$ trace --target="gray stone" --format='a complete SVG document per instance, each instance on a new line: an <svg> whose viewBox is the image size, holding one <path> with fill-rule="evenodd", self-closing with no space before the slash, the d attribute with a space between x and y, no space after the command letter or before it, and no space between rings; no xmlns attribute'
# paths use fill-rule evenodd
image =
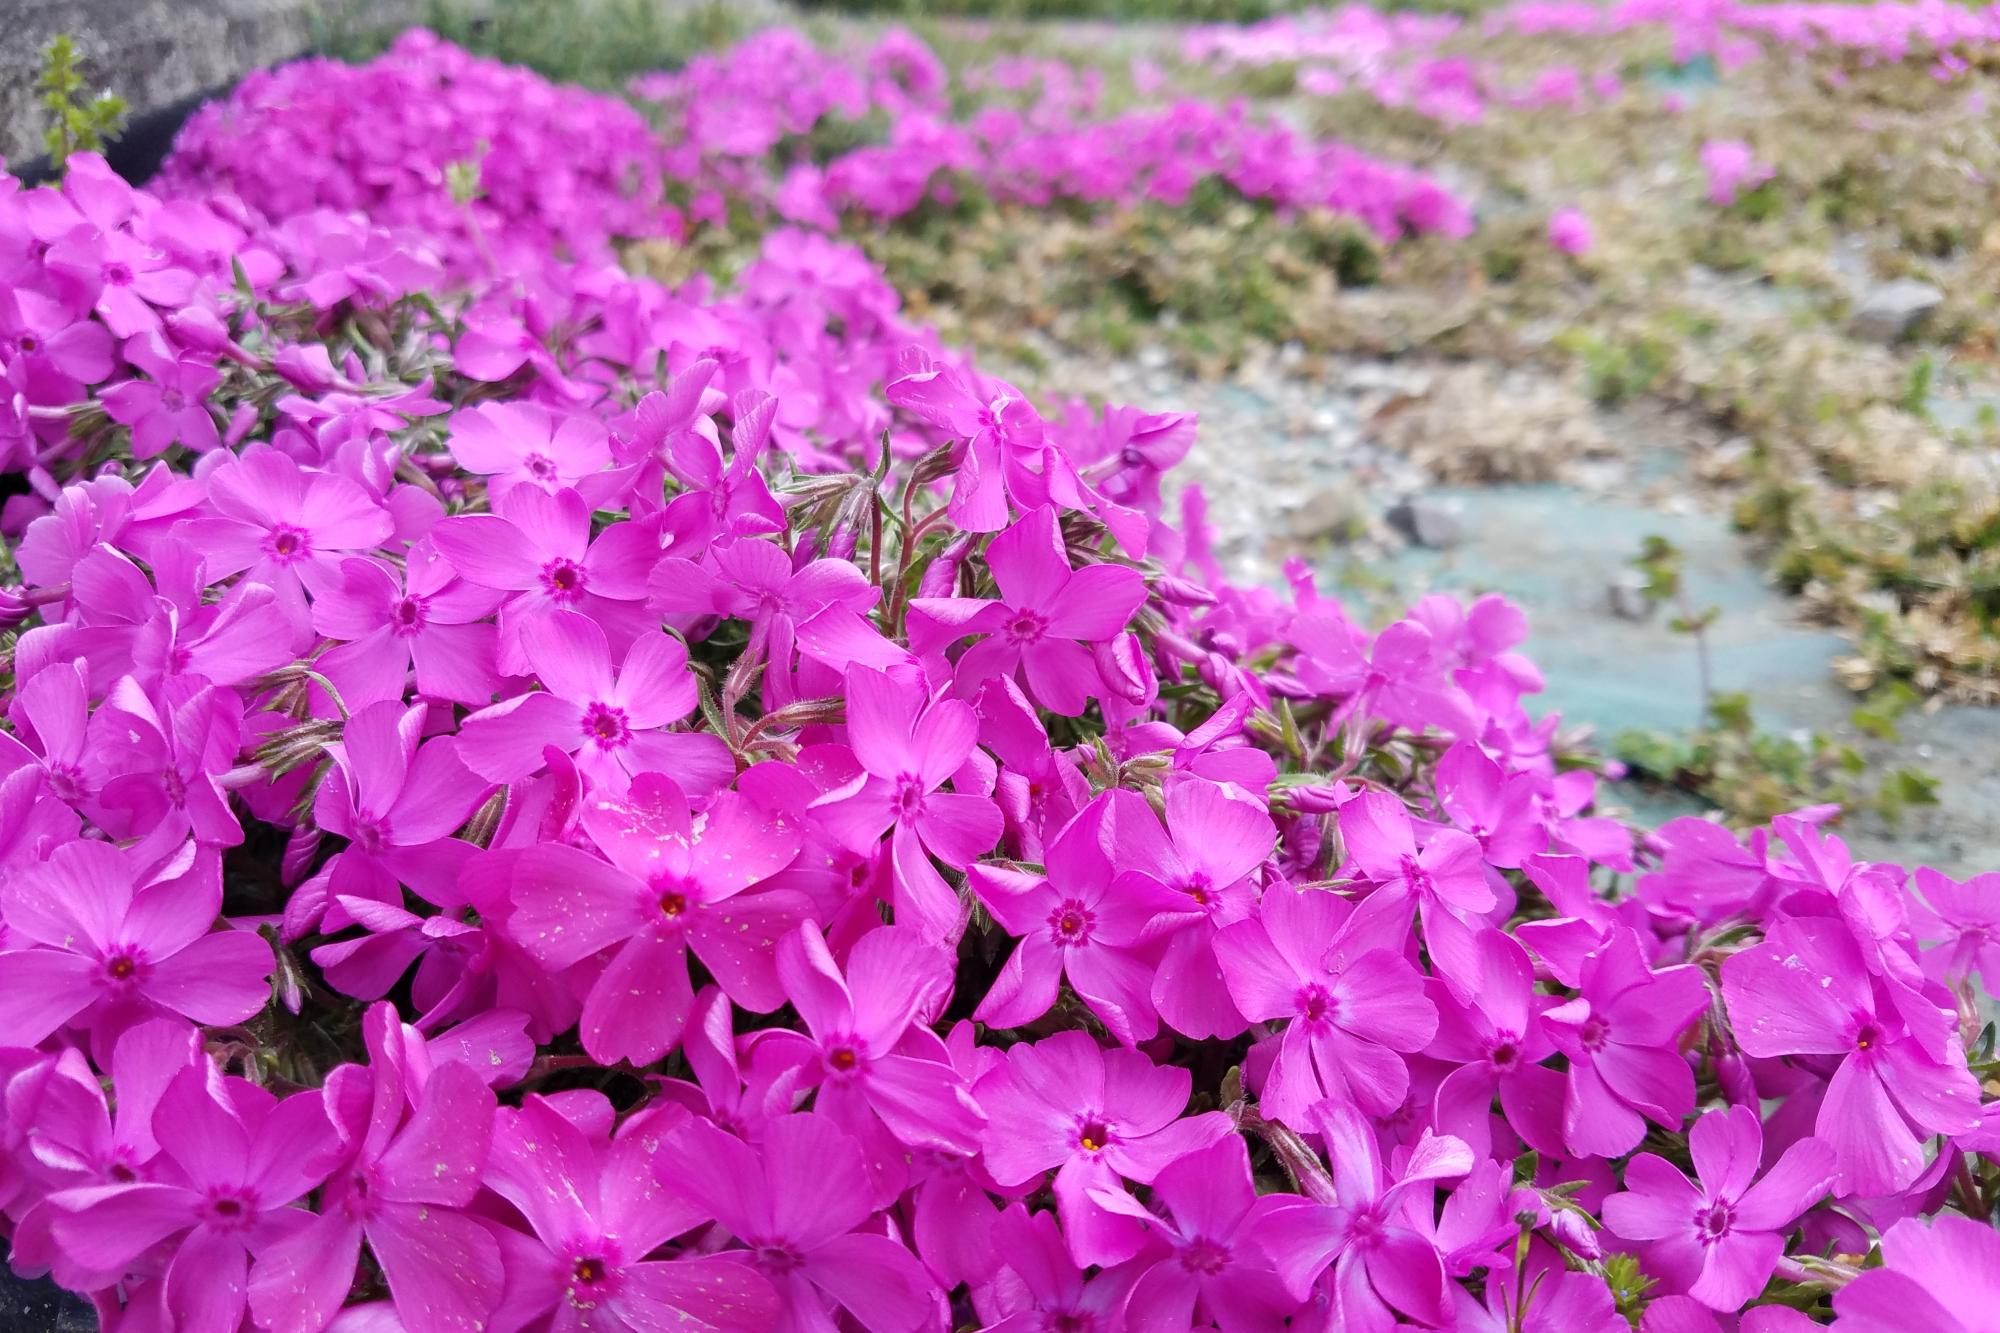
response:
<svg viewBox="0 0 2000 1333"><path fill-rule="evenodd" d="M1431 496L1417 495L1404 498L1389 509L1386 516L1390 524L1410 540L1421 546L1434 549L1446 549L1457 546L1464 540L1465 530L1462 514L1458 507Z"/></svg>
<svg viewBox="0 0 2000 1333"><path fill-rule="evenodd" d="M1904 278L1876 285L1861 297L1850 320L1850 328L1857 336L1884 343L1893 342L1905 335L1943 303L1944 295L1937 287L1917 280Z"/></svg>
<svg viewBox="0 0 2000 1333"><path fill-rule="evenodd" d="M1607 585L1607 599L1612 614L1620 619L1636 622L1642 622L1651 618L1657 608L1655 601L1647 595L1648 580L1638 570L1626 570L1614 576Z"/></svg>
<svg viewBox="0 0 2000 1333"><path fill-rule="evenodd" d="M424 0L0 0L0 155L20 166L42 156L44 124L35 88L45 46L58 34L68 34L79 48L91 91L113 91L125 99L136 118L227 87L252 70L288 60L307 51L326 24L337 20L367 26L418 22L427 9Z"/></svg>

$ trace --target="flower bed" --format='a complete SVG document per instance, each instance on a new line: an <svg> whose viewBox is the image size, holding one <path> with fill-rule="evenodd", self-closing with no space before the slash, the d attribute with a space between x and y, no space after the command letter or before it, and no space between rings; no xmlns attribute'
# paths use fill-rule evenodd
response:
<svg viewBox="0 0 2000 1333"><path fill-rule="evenodd" d="M0 194L0 411L17 573L0 783L1 1198L14 1266L90 1294L111 1329L775 1329L1444 1329L1786 1328L1835 1311L1846 1329L1976 1326L1984 1295L1933 1275L1992 1269L1991 1042L1976 1013L1995 886L1852 860L1811 811L1740 840L1699 819L1641 833L1595 811L1597 772L1525 706L1541 685L1507 603L1428 598L1379 632L1358 625L1298 567L1285 590L1229 585L1213 565L1199 492L1161 496L1198 423L1123 406L1052 416L900 316L895 291L859 252L810 229L776 228L733 282L664 285L615 266L619 243L679 232L731 157L763 177L764 138L682 156L625 109L413 36L374 67L279 70L201 117L157 190L135 191L80 155L60 188ZM1055 136L1102 165L1155 143L1162 170L1189 142L1130 120ZM930 96L902 75L774 114L782 137L840 107ZM1196 134L1250 135L1249 121L1224 112ZM965 169L1019 182L1002 156Z"/></svg>

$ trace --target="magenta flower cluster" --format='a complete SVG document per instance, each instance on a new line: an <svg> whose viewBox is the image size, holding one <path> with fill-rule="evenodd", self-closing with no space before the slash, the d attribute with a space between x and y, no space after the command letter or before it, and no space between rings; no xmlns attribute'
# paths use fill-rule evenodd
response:
<svg viewBox="0 0 2000 1333"><path fill-rule="evenodd" d="M14 566L0 767L0 1209L12 1265L91 1296L108 1330L568 1333L1444 1329L1552 1333L1725 1328L1784 1333L1830 1303L1848 1329L1990 1327L1993 1126L1975 997L1999 973L2000 882L1857 861L1810 816L1740 838L1694 818L1642 835L1597 810L1597 772L1527 705L1542 686L1507 602L1430 597L1370 631L1295 566L1284 592L1222 579L1197 488L1163 489L1197 422L1120 406L1046 411L901 319L894 291L858 251L811 230L776 230L727 292L703 276L673 288L616 268L610 241L679 227L641 180L661 159L622 109L414 36L374 66L278 71L203 114L158 192L133 190L84 154L59 188L0 192L0 450L26 484L4 510ZM854 83L764 88L782 134L861 101L924 113L940 94L928 55L908 41L877 48ZM462 150L482 162L476 199L447 177ZM729 149L765 170L761 130Z"/></svg>

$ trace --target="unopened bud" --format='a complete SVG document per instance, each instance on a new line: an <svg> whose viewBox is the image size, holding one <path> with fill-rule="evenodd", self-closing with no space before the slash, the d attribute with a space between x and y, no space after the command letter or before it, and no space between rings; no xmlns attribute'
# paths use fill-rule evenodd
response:
<svg viewBox="0 0 2000 1333"><path fill-rule="evenodd" d="M1130 705L1144 706L1157 697L1158 682L1143 645L1136 634L1126 630L1110 639L1093 643L1092 650L1106 693Z"/></svg>

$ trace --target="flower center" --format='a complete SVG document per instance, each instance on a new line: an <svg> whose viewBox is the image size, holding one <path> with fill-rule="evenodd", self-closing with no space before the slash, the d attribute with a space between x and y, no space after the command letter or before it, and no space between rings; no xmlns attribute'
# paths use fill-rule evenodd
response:
<svg viewBox="0 0 2000 1333"><path fill-rule="evenodd" d="M206 1220L212 1228L224 1231L239 1230L250 1223L254 1211L248 1200L232 1191L212 1194L207 1201Z"/></svg>
<svg viewBox="0 0 2000 1333"><path fill-rule="evenodd" d="M1871 1022L1864 1022L1859 1028L1854 1039L1855 1049L1859 1051L1868 1051L1881 1042L1882 1034L1879 1028Z"/></svg>
<svg viewBox="0 0 2000 1333"><path fill-rule="evenodd" d="M1496 1039L1489 1052L1489 1061L1496 1068L1504 1070L1512 1068L1519 1061L1520 1053L1516 1038L1510 1033L1497 1034Z"/></svg>
<svg viewBox="0 0 2000 1333"><path fill-rule="evenodd" d="M1403 876L1409 884L1413 892L1421 895L1429 893L1432 889L1431 877L1414 856L1404 856L1401 860L1400 868Z"/></svg>
<svg viewBox="0 0 2000 1333"><path fill-rule="evenodd" d="M837 1074L851 1074L860 1066L860 1056L858 1050L853 1044L844 1042L833 1046L826 1053L826 1063L830 1070Z"/></svg>
<svg viewBox="0 0 2000 1333"><path fill-rule="evenodd" d="M790 1245L781 1241L755 1243L752 1248L755 1264L767 1272L776 1275L788 1274L800 1266L802 1259L798 1252Z"/></svg>
<svg viewBox="0 0 2000 1333"><path fill-rule="evenodd" d="M169 388L162 391L161 402L163 407L170 412L178 412L186 408L186 399L183 393L176 389Z"/></svg>
<svg viewBox="0 0 2000 1333"><path fill-rule="evenodd" d="M1733 1223L1733 1211L1728 1204L1719 1203L1698 1211L1695 1220L1698 1235L1706 1244L1718 1242L1729 1234Z"/></svg>
<svg viewBox="0 0 2000 1333"><path fill-rule="evenodd" d="M270 557L282 564L291 563L311 553L308 533L292 525L279 525L271 529L264 546Z"/></svg>
<svg viewBox="0 0 2000 1333"><path fill-rule="evenodd" d="M1045 635L1048 625L1048 619L1035 611L1017 608L1003 626L1003 633L1011 641L1024 644L1038 641Z"/></svg>
<svg viewBox="0 0 2000 1333"><path fill-rule="evenodd" d="M1191 874L1183 887L1183 891L1199 906L1206 908L1211 904L1213 884L1206 872L1197 871Z"/></svg>
<svg viewBox="0 0 2000 1333"><path fill-rule="evenodd" d="M601 1282L607 1274L606 1264L601 1258L587 1257L578 1260L572 1271L572 1277L578 1284L590 1285Z"/></svg>
<svg viewBox="0 0 2000 1333"><path fill-rule="evenodd" d="M1053 941L1060 946L1075 946L1088 943L1096 915L1078 900L1065 900L1048 918Z"/></svg>
<svg viewBox="0 0 2000 1333"><path fill-rule="evenodd" d="M680 917L687 910L687 900L685 894L670 891L662 894L659 900L659 908L663 915L671 919Z"/></svg>
<svg viewBox="0 0 2000 1333"><path fill-rule="evenodd" d="M1608 1038L1608 1025L1601 1018L1593 1016L1584 1023L1580 1031L1579 1040L1586 1049L1594 1051L1603 1048Z"/></svg>
<svg viewBox="0 0 2000 1333"><path fill-rule="evenodd" d="M1316 1023L1331 1020L1337 1011L1337 1001L1321 986L1314 984L1306 987L1300 991L1296 1002L1299 1015L1308 1022Z"/></svg>
<svg viewBox="0 0 2000 1333"><path fill-rule="evenodd" d="M1111 1134L1106 1124L1100 1118L1092 1117L1087 1119L1079 1126L1077 1144L1083 1151L1094 1154L1101 1151L1111 1143Z"/></svg>
<svg viewBox="0 0 2000 1333"><path fill-rule="evenodd" d="M406 635L413 634L423 628L426 618L426 613L423 600L416 597L403 597L394 602L390 609L391 626L395 633Z"/></svg>
<svg viewBox="0 0 2000 1333"><path fill-rule="evenodd" d="M532 453L524 461L524 468L536 479L545 482L557 478L557 467L553 460L541 453Z"/></svg>
<svg viewBox="0 0 2000 1333"><path fill-rule="evenodd" d="M364 817L355 823L352 843L365 852L376 853L380 851L387 841L386 832L381 822L372 818Z"/></svg>
<svg viewBox="0 0 2000 1333"><path fill-rule="evenodd" d="M898 778L893 799L893 809L898 819L908 821L923 813L926 793L920 779L909 775L904 775Z"/></svg>
<svg viewBox="0 0 2000 1333"><path fill-rule="evenodd" d="M558 558L547 563L542 570L542 578L545 589L550 597L560 602L573 602L582 596L587 582L585 572L581 565L565 558Z"/></svg>
<svg viewBox="0 0 2000 1333"><path fill-rule="evenodd" d="M84 799L89 794L77 766L61 762L53 762L46 765L47 775L51 791L64 803L74 804Z"/></svg>
<svg viewBox="0 0 2000 1333"><path fill-rule="evenodd" d="M104 963L104 974L109 980L120 983L129 982L135 977L138 971L138 961L128 952L119 952L108 957Z"/></svg>
<svg viewBox="0 0 2000 1333"><path fill-rule="evenodd" d="M113 262L105 265L102 271L104 280L110 286L127 286L133 282L133 272L129 266L121 262Z"/></svg>
<svg viewBox="0 0 2000 1333"><path fill-rule="evenodd" d="M1183 1248L1179 1256L1182 1266L1191 1272L1201 1275L1214 1275L1220 1273L1229 1265L1230 1253L1226 1247L1206 1238L1197 1238Z"/></svg>
<svg viewBox="0 0 2000 1333"><path fill-rule="evenodd" d="M630 740L631 732L624 710L597 701L585 710L582 728L586 738L607 750L622 747Z"/></svg>

